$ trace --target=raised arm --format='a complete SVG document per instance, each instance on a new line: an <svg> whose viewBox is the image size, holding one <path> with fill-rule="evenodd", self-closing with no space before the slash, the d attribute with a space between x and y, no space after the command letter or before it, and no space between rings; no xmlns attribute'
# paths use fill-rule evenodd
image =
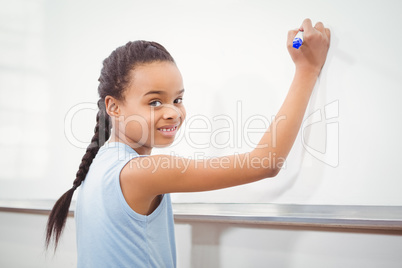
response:
<svg viewBox="0 0 402 268"><path fill-rule="evenodd" d="M289 31L287 43L289 52L296 66L295 75L286 98L275 118L255 149L248 153L203 160L195 160L165 155L157 155L132 159L124 168L121 174L121 184L126 197L135 194L139 196L150 197L165 193L176 192L190 192L211 190L224 188L248 183L276 175L280 171L282 160L286 158L294 142L301 124L310 97L315 83L325 61L330 41L330 31L324 27L322 23L317 23L314 28L310 20L306 19L303 23L301 28L304 32L304 42L299 50L292 48L292 41L298 30Z"/></svg>
<svg viewBox="0 0 402 268"><path fill-rule="evenodd" d="M306 19L299 30L304 30L304 42L300 49L293 49L292 42L299 29L289 31L287 43L288 50L295 64L296 69L293 81L286 98L274 120L256 148L252 153L255 157L263 157L264 155L271 154L275 155L278 159L282 159L286 158L291 149L301 125L311 94L319 74L325 62L330 42L330 32L320 21L313 27L310 19ZM275 174L279 171L276 166L274 173Z"/></svg>

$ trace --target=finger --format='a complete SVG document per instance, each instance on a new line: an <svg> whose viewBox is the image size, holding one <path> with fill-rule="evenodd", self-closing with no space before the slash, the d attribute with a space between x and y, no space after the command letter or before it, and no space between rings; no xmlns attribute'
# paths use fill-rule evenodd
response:
<svg viewBox="0 0 402 268"><path fill-rule="evenodd" d="M289 30L288 33L288 39L293 39L296 35L298 33L299 29L295 29L293 30Z"/></svg>
<svg viewBox="0 0 402 268"><path fill-rule="evenodd" d="M331 32L329 28L325 28L325 32L329 40L330 40L331 34Z"/></svg>
<svg viewBox="0 0 402 268"><path fill-rule="evenodd" d="M287 44L288 46L292 46L293 44L293 40L294 38L297 34L299 30L300 29L296 29L294 30L289 30L288 33L287 40Z"/></svg>
<svg viewBox="0 0 402 268"><path fill-rule="evenodd" d="M317 22L314 27L316 29L322 33L324 33L325 30L323 29L325 29L323 23L321 22Z"/></svg>
<svg viewBox="0 0 402 268"><path fill-rule="evenodd" d="M311 20L308 18L304 20L301 27L300 26L300 30L302 30L306 32L309 32L313 30L313 28Z"/></svg>

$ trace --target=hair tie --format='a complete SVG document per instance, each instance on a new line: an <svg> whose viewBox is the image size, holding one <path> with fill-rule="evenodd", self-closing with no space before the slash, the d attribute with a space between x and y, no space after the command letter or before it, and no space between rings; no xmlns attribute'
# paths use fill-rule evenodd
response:
<svg viewBox="0 0 402 268"><path fill-rule="evenodd" d="M72 187L73 190L76 190L78 186L74 185Z"/></svg>

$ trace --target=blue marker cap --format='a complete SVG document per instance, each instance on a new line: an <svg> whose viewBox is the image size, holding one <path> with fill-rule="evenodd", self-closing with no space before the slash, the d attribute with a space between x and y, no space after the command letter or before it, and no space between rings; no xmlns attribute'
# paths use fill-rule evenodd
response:
<svg viewBox="0 0 402 268"><path fill-rule="evenodd" d="M293 47L297 49L300 49L298 48L302 45L303 41L301 38L295 38L293 41Z"/></svg>
<svg viewBox="0 0 402 268"><path fill-rule="evenodd" d="M295 37L293 41L293 46L294 48L299 49L300 47L303 43L303 31L299 31Z"/></svg>

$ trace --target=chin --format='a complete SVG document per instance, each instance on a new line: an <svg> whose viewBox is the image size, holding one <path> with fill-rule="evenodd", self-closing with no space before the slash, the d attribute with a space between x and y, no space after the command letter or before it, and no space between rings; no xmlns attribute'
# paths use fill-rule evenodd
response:
<svg viewBox="0 0 402 268"><path fill-rule="evenodd" d="M162 143L154 144L154 146L152 147L159 148L165 148L171 146L173 144L174 140L170 142Z"/></svg>

